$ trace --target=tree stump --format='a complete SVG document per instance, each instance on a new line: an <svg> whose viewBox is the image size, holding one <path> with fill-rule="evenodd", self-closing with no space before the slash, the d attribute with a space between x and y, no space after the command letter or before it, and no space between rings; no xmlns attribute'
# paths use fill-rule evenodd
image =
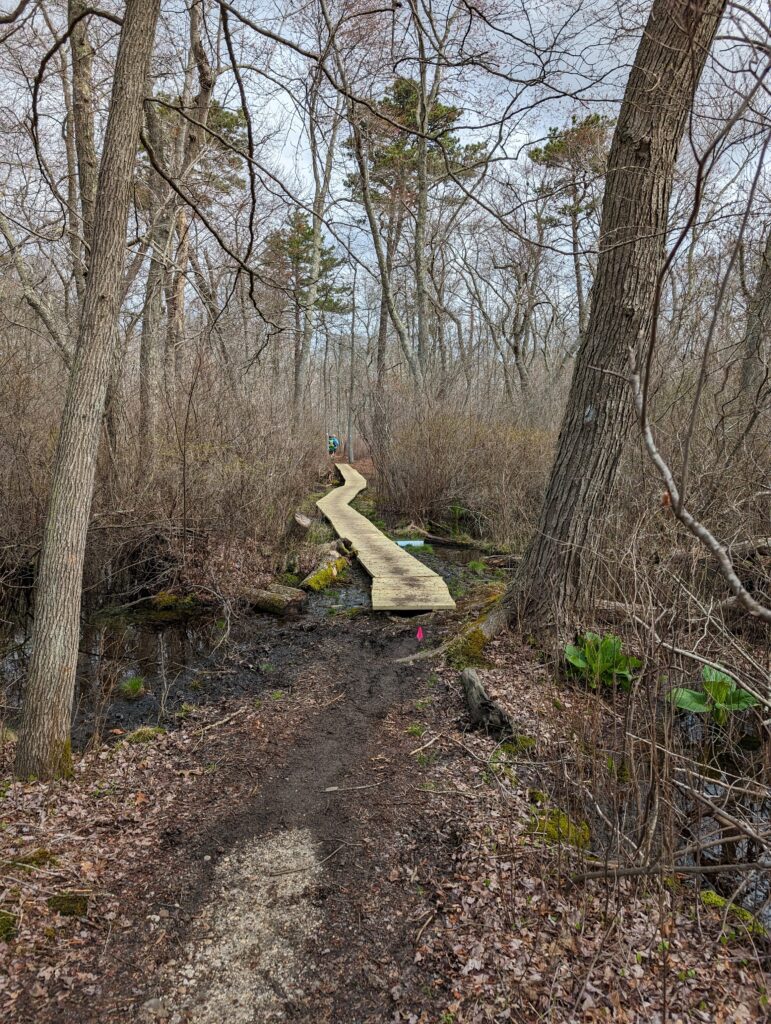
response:
<svg viewBox="0 0 771 1024"><path fill-rule="evenodd" d="M514 726L508 714L495 702L487 695L478 673L474 669L466 668L461 674L461 680L468 709L472 728L481 729L499 739L514 736Z"/></svg>

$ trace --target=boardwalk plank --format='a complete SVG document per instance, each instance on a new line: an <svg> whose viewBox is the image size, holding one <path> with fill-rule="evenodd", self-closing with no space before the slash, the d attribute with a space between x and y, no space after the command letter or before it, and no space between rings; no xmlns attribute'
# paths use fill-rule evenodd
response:
<svg viewBox="0 0 771 1024"><path fill-rule="evenodd" d="M352 543L359 560L372 579L372 606L374 610L409 611L423 611L455 608L455 604L444 581L441 577L388 538L365 517L350 507L350 503L366 486L366 479L350 465L339 463L338 468L344 480L343 486L334 489L317 502L317 506L329 521L340 537Z"/></svg>

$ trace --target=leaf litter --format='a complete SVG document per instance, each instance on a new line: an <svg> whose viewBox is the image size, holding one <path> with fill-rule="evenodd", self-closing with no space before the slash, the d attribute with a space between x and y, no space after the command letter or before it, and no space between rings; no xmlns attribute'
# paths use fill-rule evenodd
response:
<svg viewBox="0 0 771 1024"><path fill-rule="evenodd" d="M15 937L0 946L0 1004L4 1020L23 1022L173 1020L194 1024L283 1020L321 1024L478 1024L482 1022L702 1022L730 1024L767 1018L767 948L741 931L725 936L720 914L700 907L688 889L670 889L651 879L566 884L583 855L533 829L533 820L565 749L571 711L581 712L581 695L564 693L529 652L509 637L491 645L486 684L502 706L513 710L535 746L505 760L491 738L467 732L457 672L405 666L390 682L383 667L416 640L409 626L388 626L362 615L352 626L350 663L339 662L340 638L333 630L311 637L291 688L292 699L248 707L241 701L195 713L179 730L136 747L123 743L84 756L71 782L4 787L0 907L16 917ZM302 807L321 806L311 829L293 822L296 781L315 778L320 779ZM48 898L64 891L88 895L85 917L64 917L50 910ZM337 729L354 731L335 740L345 757L324 775L324 735ZM345 680L362 664L361 688L346 693ZM425 731L419 748L406 730L418 717ZM256 821L273 799L278 802L269 816Z"/></svg>

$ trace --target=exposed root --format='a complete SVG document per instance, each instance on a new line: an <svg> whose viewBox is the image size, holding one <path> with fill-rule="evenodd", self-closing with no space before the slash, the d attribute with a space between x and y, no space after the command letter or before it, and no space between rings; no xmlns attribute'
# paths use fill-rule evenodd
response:
<svg viewBox="0 0 771 1024"><path fill-rule="evenodd" d="M397 659L398 664L411 664L419 661L432 660L453 651L462 652L470 644L479 655L485 644L508 628L510 620L510 614L504 600L496 603L490 611L468 625L460 632L436 647L422 650L414 654Z"/></svg>

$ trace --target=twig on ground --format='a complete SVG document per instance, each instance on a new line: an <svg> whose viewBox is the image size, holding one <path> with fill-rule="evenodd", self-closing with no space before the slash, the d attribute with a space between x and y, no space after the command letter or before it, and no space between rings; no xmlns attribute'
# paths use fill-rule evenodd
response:
<svg viewBox="0 0 771 1024"><path fill-rule="evenodd" d="M428 742L409 752L410 755L414 755L427 748L433 745L436 741L440 739L443 734L439 733Z"/></svg>
<svg viewBox="0 0 771 1024"><path fill-rule="evenodd" d="M305 872L311 870L311 866L293 869L289 869L277 872L268 872L265 874L269 877L277 877L292 874ZM331 853L318 862L318 866L322 865L343 849L345 844L341 844Z"/></svg>
<svg viewBox="0 0 771 1024"><path fill-rule="evenodd" d="M323 790L324 793L341 792L348 792L373 788L383 785L385 780L375 783L349 787L330 786Z"/></svg>
<svg viewBox="0 0 771 1024"><path fill-rule="evenodd" d="M242 708L218 721L200 728L200 733L204 733L226 724L237 717L243 714L246 709Z"/></svg>

